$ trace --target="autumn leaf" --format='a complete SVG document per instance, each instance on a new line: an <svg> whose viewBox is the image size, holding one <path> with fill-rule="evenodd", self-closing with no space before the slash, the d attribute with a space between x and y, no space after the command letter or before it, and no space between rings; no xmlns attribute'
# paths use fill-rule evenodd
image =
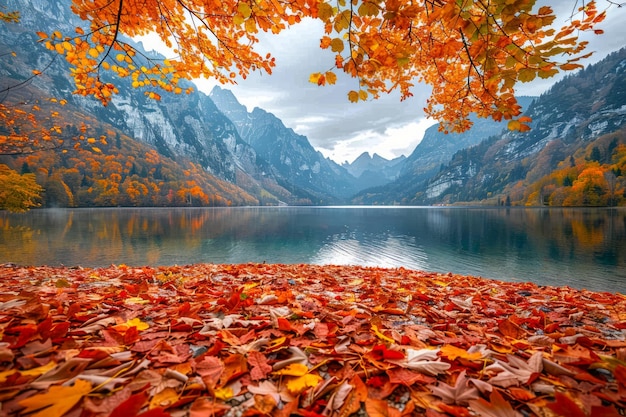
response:
<svg viewBox="0 0 626 417"><path fill-rule="evenodd" d="M456 347L452 345L445 345L440 348L441 355L447 358L452 361L458 358L464 359L472 361L473 360L480 360L482 357L482 353L479 351L471 353L463 349Z"/></svg>
<svg viewBox="0 0 626 417"><path fill-rule="evenodd" d="M18 403L26 408L22 411L26 413L38 411L30 416L34 417L60 417L70 410L81 400L84 395L88 394L91 390L91 383L78 379L73 386L51 386L47 392L35 395L20 401Z"/></svg>
<svg viewBox="0 0 626 417"><path fill-rule="evenodd" d="M481 398L469 401L470 408L476 412L482 417L522 417L521 413L513 409L510 403L505 400L498 390L493 390L490 396L490 400L489 402Z"/></svg>
<svg viewBox="0 0 626 417"><path fill-rule="evenodd" d="M429 388L434 395L440 397L444 403L451 404L466 405L469 401L474 400L479 398L478 390L469 381L464 369L457 377L454 387L440 381L437 386L430 386Z"/></svg>
<svg viewBox="0 0 626 417"><path fill-rule="evenodd" d="M542 352L536 352L526 362L519 358L513 355L507 355L508 363L496 359L494 363L486 367L484 371L491 372L497 372L499 373L488 381L492 384L505 388L514 385L530 383L543 369Z"/></svg>
<svg viewBox="0 0 626 417"><path fill-rule="evenodd" d="M293 363L280 370L274 372L272 373L276 375L291 376L301 376L305 375L310 371L306 365L299 363Z"/></svg>
<svg viewBox="0 0 626 417"><path fill-rule="evenodd" d="M287 388L289 392L295 395L299 394L308 388L313 388L317 386L322 380L320 376L313 374L308 374L300 376L293 378L289 378L286 383Z"/></svg>
<svg viewBox="0 0 626 417"><path fill-rule="evenodd" d="M555 396L555 402L548 403L546 406L548 408L558 415L565 417L586 417L586 415L579 407L568 395L556 391Z"/></svg>
<svg viewBox="0 0 626 417"><path fill-rule="evenodd" d="M286 385L290 393L296 395L310 387L315 387L323 379L317 375L310 374L307 366L299 363L294 363L278 371L276 371L272 374L293 377L286 380Z"/></svg>
<svg viewBox="0 0 626 417"><path fill-rule="evenodd" d="M444 372L452 366L449 363L441 362L438 355L439 349L423 349L417 350L409 348L405 350L406 356L404 360L389 360L389 362L396 364L402 367L418 371L428 375L436 375Z"/></svg>
<svg viewBox="0 0 626 417"><path fill-rule="evenodd" d="M250 374L252 380L257 381L261 380L267 377L268 373L272 372L272 366L268 364L266 356L262 353L257 351L252 351L247 354L248 363L251 367Z"/></svg>
<svg viewBox="0 0 626 417"><path fill-rule="evenodd" d="M365 411L369 417L387 417L390 415L389 408L387 401L385 400L371 398L367 398L365 402Z"/></svg>

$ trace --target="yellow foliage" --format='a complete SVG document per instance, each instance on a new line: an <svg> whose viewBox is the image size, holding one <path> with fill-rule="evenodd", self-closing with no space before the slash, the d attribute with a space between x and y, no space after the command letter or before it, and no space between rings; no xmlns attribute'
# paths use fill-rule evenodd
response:
<svg viewBox="0 0 626 417"><path fill-rule="evenodd" d="M73 386L51 386L47 392L34 395L18 402L26 408L21 412L28 413L38 411L34 414L30 417L61 417L70 410L86 395L91 391L91 384L85 380L77 379Z"/></svg>

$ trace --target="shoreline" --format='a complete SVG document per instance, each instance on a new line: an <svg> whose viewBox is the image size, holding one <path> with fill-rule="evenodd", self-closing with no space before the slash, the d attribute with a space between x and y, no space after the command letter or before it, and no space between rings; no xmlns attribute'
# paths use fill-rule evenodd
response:
<svg viewBox="0 0 626 417"><path fill-rule="evenodd" d="M485 415L573 416L571 409L587 415L619 416L626 408L626 295L412 270L357 266L257 264L197 264L184 266L142 267L113 266L105 268L0 266L0 415L82 416L106 416L115 411L125 416L291 415L421 415L430 417Z"/></svg>

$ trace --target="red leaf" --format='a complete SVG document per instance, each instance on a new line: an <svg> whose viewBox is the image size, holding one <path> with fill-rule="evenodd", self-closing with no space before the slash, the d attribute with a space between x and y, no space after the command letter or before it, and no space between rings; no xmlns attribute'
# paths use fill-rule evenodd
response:
<svg viewBox="0 0 626 417"><path fill-rule="evenodd" d="M250 371L251 380L256 381L261 380L267 377L268 373L272 371L272 367L267 362L266 356L262 353L257 351L252 351L248 353L248 363L252 368Z"/></svg>
<svg viewBox="0 0 626 417"><path fill-rule="evenodd" d="M404 368L395 368L385 371L389 377L389 382L393 384L402 384L406 386L411 386L417 383L425 384L429 384L433 383L437 380L432 377L424 375L424 374Z"/></svg>
<svg viewBox="0 0 626 417"><path fill-rule="evenodd" d="M280 330L287 331L291 331L293 330L291 325L289 321L286 318L282 317L278 317L277 319L278 329Z"/></svg>
<svg viewBox="0 0 626 417"><path fill-rule="evenodd" d="M568 396L562 393L556 392L555 397L556 401L552 403L548 403L546 406L556 414L560 416L567 417L587 417L586 415L572 399Z"/></svg>
<svg viewBox="0 0 626 417"><path fill-rule="evenodd" d="M146 391L141 392L133 395L118 405L111 413L109 417L132 417L136 416L148 399L148 395Z"/></svg>
<svg viewBox="0 0 626 417"><path fill-rule="evenodd" d="M446 412L447 413L456 417L468 417L471 415L470 414L467 408L465 407L450 405L448 405L444 403L438 403L437 405L441 410Z"/></svg>
<svg viewBox="0 0 626 417"><path fill-rule="evenodd" d="M163 408L159 407L156 408L152 409L145 412L137 415L137 417L171 417L171 413L165 412Z"/></svg>
<svg viewBox="0 0 626 417"><path fill-rule="evenodd" d="M126 345L130 345L139 340L140 335L138 330L136 326L131 326L133 327L128 328L125 333L124 336L124 344Z"/></svg>
<svg viewBox="0 0 626 417"><path fill-rule="evenodd" d="M622 365L617 365L613 373L615 378L622 386L626 388L626 366Z"/></svg>

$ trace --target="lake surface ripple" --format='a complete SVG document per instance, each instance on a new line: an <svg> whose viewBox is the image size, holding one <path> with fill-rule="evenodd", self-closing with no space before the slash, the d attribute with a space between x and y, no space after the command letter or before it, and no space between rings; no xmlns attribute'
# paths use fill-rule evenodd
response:
<svg viewBox="0 0 626 417"><path fill-rule="evenodd" d="M530 281L544 285L569 286L594 290L626 293L626 209L387 207L244 207L240 208L165 208L57 209L35 210L25 214L0 213L0 263L13 263L21 265L56 265L98 267L114 264L141 265L166 265L200 263L243 263L252 262L333 264L396 267L472 275L511 281Z"/></svg>

